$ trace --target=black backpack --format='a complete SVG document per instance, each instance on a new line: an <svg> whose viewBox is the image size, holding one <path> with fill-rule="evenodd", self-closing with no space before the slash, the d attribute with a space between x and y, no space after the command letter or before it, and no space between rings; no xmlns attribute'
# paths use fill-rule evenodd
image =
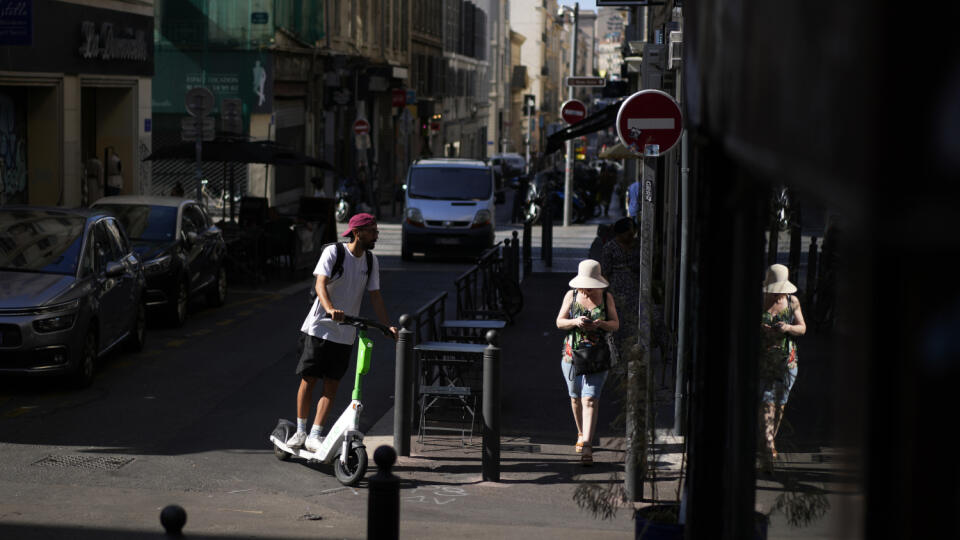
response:
<svg viewBox="0 0 960 540"><path fill-rule="evenodd" d="M331 280L339 279L343 273L343 262L345 255L345 248L343 242L333 242L321 246L321 255L326 248L331 245L335 245L336 254L334 264L331 273ZM365 253L365 258L367 266L367 280L368 282L372 271L373 261L373 255L368 249ZM317 297L315 281L309 290L309 297L311 306Z"/></svg>

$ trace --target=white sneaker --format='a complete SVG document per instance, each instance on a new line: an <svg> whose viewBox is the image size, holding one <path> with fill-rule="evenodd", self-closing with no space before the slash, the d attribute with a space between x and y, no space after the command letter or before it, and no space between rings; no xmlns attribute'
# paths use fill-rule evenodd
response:
<svg viewBox="0 0 960 540"><path fill-rule="evenodd" d="M314 453L319 451L324 437L307 437L305 441L305 448L309 451Z"/></svg>
<svg viewBox="0 0 960 540"><path fill-rule="evenodd" d="M303 446L306 438L307 438L307 433L303 431L298 431L293 435L286 441L286 445L291 448L298 448Z"/></svg>

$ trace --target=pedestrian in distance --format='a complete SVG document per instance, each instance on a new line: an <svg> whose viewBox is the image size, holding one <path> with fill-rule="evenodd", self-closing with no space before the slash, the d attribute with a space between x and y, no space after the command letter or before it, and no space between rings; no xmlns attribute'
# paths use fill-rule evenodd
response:
<svg viewBox="0 0 960 540"><path fill-rule="evenodd" d="M622 351L628 351L636 343L639 314L639 302L640 246L633 220L627 216L614 222L612 229L612 240L604 244L600 261L605 277L610 283L610 290L620 307L619 312L622 323L616 337L617 348Z"/></svg>
<svg viewBox="0 0 960 540"><path fill-rule="evenodd" d="M762 392L761 401L761 413L765 448L764 461L779 457L774 442L779 429L787 401L797 375L797 343L796 338L805 334L806 326L798 299L794 294L798 288L788 280L789 269L781 264L774 264L768 268L763 286L763 295L761 319L761 354L759 371Z"/></svg>
<svg viewBox="0 0 960 540"><path fill-rule="evenodd" d="M596 236L591 245L588 252L588 259L601 260L603 248L608 241L612 239L612 226L609 224L598 224Z"/></svg>
<svg viewBox="0 0 960 540"><path fill-rule="evenodd" d="M614 299L606 290L609 284L602 276L600 263L589 258L579 263L577 276L569 282L571 290L566 293L556 320L557 328L567 332L563 345L561 368L571 402L572 411L578 433L574 451L581 454L581 463L587 467L593 463L592 448L598 415L598 404L602 388L610 369L593 373L576 375L573 366L574 349L592 346L608 346L605 333L616 332L620 326Z"/></svg>
<svg viewBox="0 0 960 540"><path fill-rule="evenodd" d="M366 213L358 213L350 219L347 231L342 235L352 237L344 247L336 243L324 247L314 272L316 297L302 325L299 337L297 374L301 377L297 398L297 431L285 443L292 448L304 446L311 452L318 451L322 442L323 424L336 395L339 382L347 370L356 334L356 327L337 324L344 319L344 315L358 316L366 289L378 320L390 328L396 340L398 330L391 325L380 290L379 265L376 256L372 254L379 233L375 217ZM318 401L312 429L307 434L306 427L314 387L321 378L323 382L322 396Z"/></svg>
<svg viewBox="0 0 960 540"><path fill-rule="evenodd" d="M626 208L627 216L631 218L635 225L637 224L640 211L640 196L641 188L639 178L629 185L626 191Z"/></svg>

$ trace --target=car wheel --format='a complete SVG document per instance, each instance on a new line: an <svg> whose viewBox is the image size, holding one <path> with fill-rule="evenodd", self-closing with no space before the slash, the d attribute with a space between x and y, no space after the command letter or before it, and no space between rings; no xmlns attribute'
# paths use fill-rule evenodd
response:
<svg viewBox="0 0 960 540"><path fill-rule="evenodd" d="M181 280L178 286L176 295L171 305L169 314L170 322L174 327L179 327L183 325L186 319L189 296L188 286L186 280Z"/></svg>
<svg viewBox="0 0 960 540"><path fill-rule="evenodd" d="M222 306L225 302L227 291L227 278L225 269L222 265L217 272L217 279L213 285L209 290L207 294L207 301L210 306L215 307Z"/></svg>
<svg viewBox="0 0 960 540"><path fill-rule="evenodd" d="M89 329L84 339L79 363L73 377L73 383L75 387L80 388L88 387L93 381L98 348L96 331Z"/></svg>
<svg viewBox="0 0 960 540"><path fill-rule="evenodd" d="M137 307L136 316L133 327L125 345L127 350L133 352L140 352L143 348L145 343L146 327L146 307L143 301L139 301Z"/></svg>

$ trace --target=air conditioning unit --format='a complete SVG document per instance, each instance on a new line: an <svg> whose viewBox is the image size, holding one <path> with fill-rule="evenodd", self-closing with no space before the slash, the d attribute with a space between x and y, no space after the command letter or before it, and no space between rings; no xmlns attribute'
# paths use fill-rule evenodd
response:
<svg viewBox="0 0 960 540"><path fill-rule="evenodd" d="M669 70L680 68L682 61L682 31L673 31L669 33L669 44L668 67Z"/></svg>

